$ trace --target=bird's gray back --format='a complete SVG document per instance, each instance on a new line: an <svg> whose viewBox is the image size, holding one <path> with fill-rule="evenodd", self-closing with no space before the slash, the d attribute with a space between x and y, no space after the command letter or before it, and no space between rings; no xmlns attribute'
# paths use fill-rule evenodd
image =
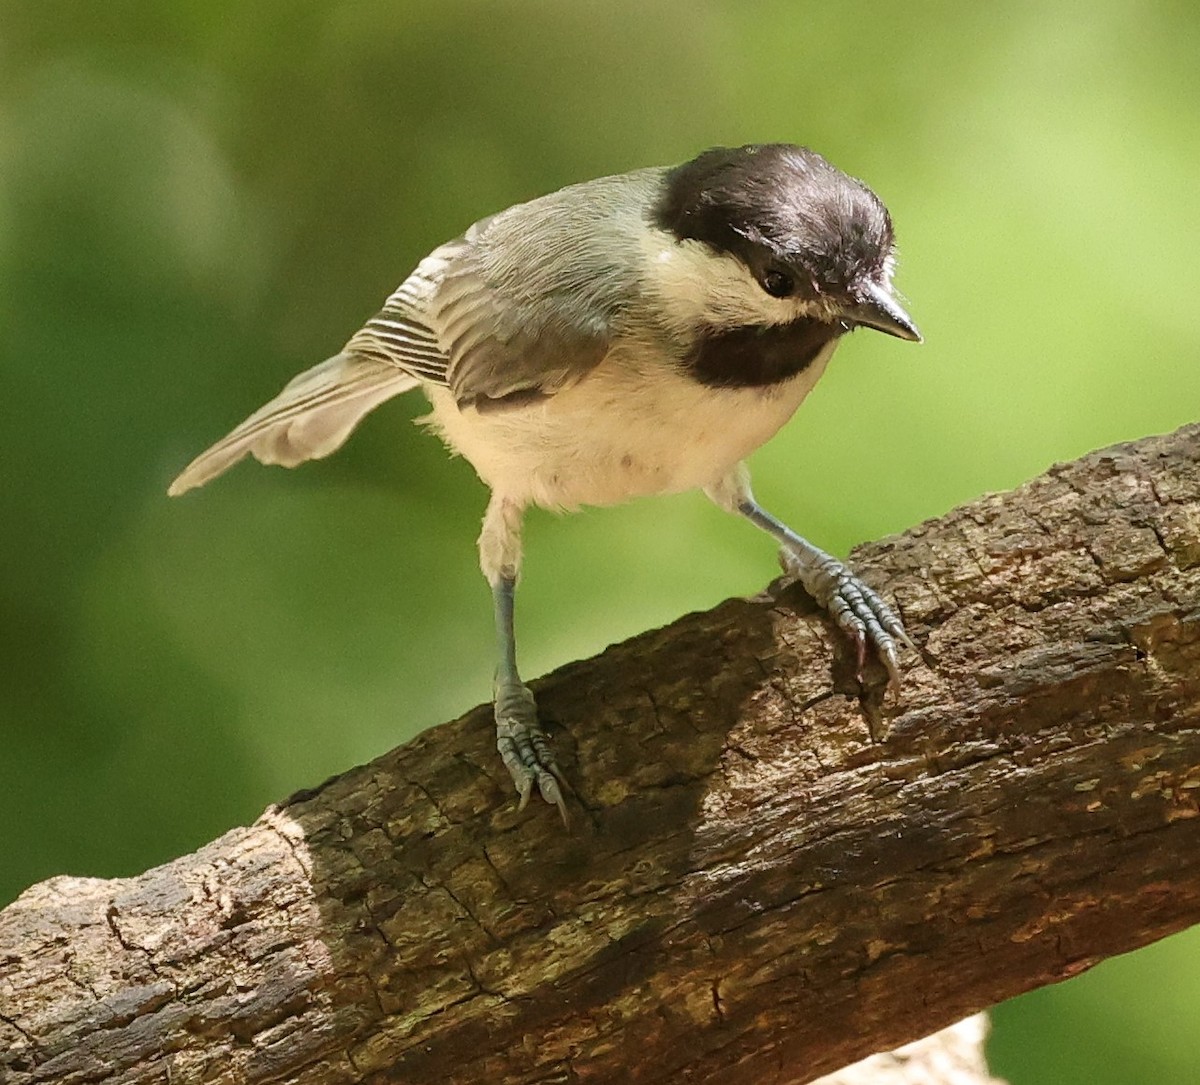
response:
<svg viewBox="0 0 1200 1085"><path fill-rule="evenodd" d="M490 407L550 394L582 377L603 358L638 296L641 260L637 247L666 170L654 168L579 183L513 207L477 222L462 236L430 254L350 344L351 348L383 354L424 381L449 385L459 403Z"/></svg>
<svg viewBox="0 0 1200 1085"><path fill-rule="evenodd" d="M547 301L573 316L582 327L594 322L600 314L610 318L633 301L638 289L639 240L662 184L664 168L650 168L575 184L496 214L470 228L465 239L475 250L472 255L493 289L507 300L532 306Z"/></svg>

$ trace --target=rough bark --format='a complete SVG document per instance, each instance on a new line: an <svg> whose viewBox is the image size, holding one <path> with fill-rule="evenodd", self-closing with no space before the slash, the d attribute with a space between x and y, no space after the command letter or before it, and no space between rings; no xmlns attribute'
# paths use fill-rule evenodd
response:
<svg viewBox="0 0 1200 1085"><path fill-rule="evenodd" d="M857 567L896 599L924 658L911 660L903 692L885 695L880 667L856 683L851 652L798 588L781 582L756 599L732 600L558 671L538 684L539 704L579 795L571 834L542 803L516 811L483 708L282 804L193 854L128 881L58 878L33 888L0 915L0 1079L9 1085L43 1082L661 1082L801 1082L935 1030L996 1001L1073 974L1200 919L1200 428L1103 451L857 552Z"/></svg>

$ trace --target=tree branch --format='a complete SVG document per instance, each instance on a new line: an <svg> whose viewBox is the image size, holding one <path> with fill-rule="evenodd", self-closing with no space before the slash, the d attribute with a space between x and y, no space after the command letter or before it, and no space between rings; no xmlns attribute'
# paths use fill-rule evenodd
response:
<svg viewBox="0 0 1200 1085"><path fill-rule="evenodd" d="M856 566L894 595L921 650L899 698L884 695L882 670L873 664L860 691L850 650L798 588L780 582L757 599L728 601L561 670L538 684L539 704L580 797L570 835L542 804L517 813L484 707L276 807L193 854L128 881L58 878L33 888L0 915L0 1078L9 1085L43 1082L544 1082L801 1082L940 1028L974 1011L1180 929L1200 917L1200 427L1103 451L858 552Z"/></svg>

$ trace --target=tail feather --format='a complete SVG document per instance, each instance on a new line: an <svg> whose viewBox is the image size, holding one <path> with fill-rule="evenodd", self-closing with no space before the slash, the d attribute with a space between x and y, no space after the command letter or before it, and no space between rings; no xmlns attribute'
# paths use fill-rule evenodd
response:
<svg viewBox="0 0 1200 1085"><path fill-rule="evenodd" d="M390 363L344 352L296 376L278 395L190 463L172 483L167 493L175 497L216 477L250 454L263 463L292 467L304 461L326 457L342 445L360 420L379 404L418 385L418 380Z"/></svg>

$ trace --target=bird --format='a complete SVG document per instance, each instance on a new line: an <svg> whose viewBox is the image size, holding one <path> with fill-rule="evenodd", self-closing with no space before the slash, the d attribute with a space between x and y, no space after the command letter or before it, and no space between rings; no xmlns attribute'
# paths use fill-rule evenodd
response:
<svg viewBox="0 0 1200 1085"><path fill-rule="evenodd" d="M680 165L640 169L572 184L482 219L426 256L336 355L293 378L279 394L191 462L168 488L173 496L202 485L246 457L288 467L329 455L342 445L366 413L399 394L420 389L431 407L421 422L470 463L490 491L478 544L480 566L492 592L497 639L493 702L497 750L524 809L534 789L567 820L568 782L517 665L513 601L521 566L523 514L531 505L562 512L621 503L640 496L702 490L719 508L744 518L776 540L784 569L794 575L857 647L859 675L869 646L899 685L899 646L914 647L894 609L844 565L765 510L754 498L745 459L788 422L817 382L842 338L861 327L919 343L922 337L893 286L897 250L891 216L872 190L811 149L788 142L710 148Z"/></svg>

